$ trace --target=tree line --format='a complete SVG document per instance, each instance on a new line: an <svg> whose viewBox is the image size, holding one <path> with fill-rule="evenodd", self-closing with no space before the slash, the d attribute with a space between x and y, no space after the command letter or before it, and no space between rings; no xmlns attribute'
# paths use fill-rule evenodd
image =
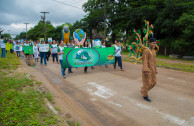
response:
<svg viewBox="0 0 194 126"><path fill-rule="evenodd" d="M144 20L149 21L154 27L154 37L160 40L160 52L158 53L164 54L164 50L166 50L168 54L173 53L183 55L194 55L194 5L194 0L89 0L82 5L83 10L88 13L80 20L75 22L74 24L66 23L54 28L50 21L46 21L47 33L47 38L51 37L56 40L61 40L61 31L64 25L68 24L70 28L71 34L75 29L80 28L84 30L89 38L92 38L92 31L94 30L103 34L104 34L104 21L106 21L106 35L109 39L109 43L113 43L117 39L121 39L126 46L136 40L132 29L138 29L142 31L144 26ZM27 38L32 40L36 40L39 38L44 38L44 33L43 29L44 25L42 21L39 21L38 24L27 32ZM25 37L25 32L15 37L20 38Z"/></svg>

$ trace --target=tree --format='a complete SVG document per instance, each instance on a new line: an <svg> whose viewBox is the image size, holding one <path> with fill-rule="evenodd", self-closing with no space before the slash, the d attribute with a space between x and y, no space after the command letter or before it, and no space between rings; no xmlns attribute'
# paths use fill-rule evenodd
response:
<svg viewBox="0 0 194 126"><path fill-rule="evenodd" d="M42 20L40 20L36 26L33 27L35 28L30 29L27 33L28 39L34 40L35 41L39 39L40 38L44 38L44 24ZM50 21L46 21L46 30L47 28L46 35L47 35L46 38L50 37L51 35L52 37L52 33L50 31L54 29L54 28Z"/></svg>
<svg viewBox="0 0 194 126"><path fill-rule="evenodd" d="M9 33L5 33L1 35L4 36L5 39L7 40L12 39L11 35Z"/></svg>

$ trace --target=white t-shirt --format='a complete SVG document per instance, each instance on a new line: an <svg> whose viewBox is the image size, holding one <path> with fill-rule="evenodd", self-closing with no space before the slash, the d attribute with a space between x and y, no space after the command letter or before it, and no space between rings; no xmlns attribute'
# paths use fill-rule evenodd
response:
<svg viewBox="0 0 194 126"><path fill-rule="evenodd" d="M67 46L61 47L63 46L59 46L58 49L60 53L64 51L64 47L65 47ZM59 60L63 60L63 54L60 54L59 56Z"/></svg>
<svg viewBox="0 0 194 126"><path fill-rule="evenodd" d="M24 44L24 46L29 46L29 44Z"/></svg>
<svg viewBox="0 0 194 126"><path fill-rule="evenodd" d="M52 47L52 53L57 53L57 44L53 44L51 45Z"/></svg>
<svg viewBox="0 0 194 126"><path fill-rule="evenodd" d="M107 47L102 45L101 48L105 48Z"/></svg>
<svg viewBox="0 0 194 126"><path fill-rule="evenodd" d="M121 46L115 46L115 55L116 57L120 57L121 55L122 50Z"/></svg>
<svg viewBox="0 0 194 126"><path fill-rule="evenodd" d="M5 43L4 44L3 39L0 39L0 47L2 48L6 48Z"/></svg>

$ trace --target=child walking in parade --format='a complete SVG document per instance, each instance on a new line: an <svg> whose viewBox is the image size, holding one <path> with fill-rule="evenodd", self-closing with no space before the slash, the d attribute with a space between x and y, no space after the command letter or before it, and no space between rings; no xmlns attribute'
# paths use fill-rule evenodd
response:
<svg viewBox="0 0 194 126"><path fill-rule="evenodd" d="M157 81L156 76L157 72L156 65L156 61L155 59L156 53L154 48L156 47L156 40L155 38L151 38L149 41L149 48L145 49L143 52L142 60L143 60L142 77L143 86L141 88L141 93L144 99L145 100L149 102L151 102L151 100L148 96L148 91L154 87Z"/></svg>

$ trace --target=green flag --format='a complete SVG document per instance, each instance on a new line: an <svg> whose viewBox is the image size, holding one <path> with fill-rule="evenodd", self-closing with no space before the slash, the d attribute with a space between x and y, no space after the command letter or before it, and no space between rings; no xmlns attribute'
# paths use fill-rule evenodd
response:
<svg viewBox="0 0 194 126"><path fill-rule="evenodd" d="M33 54L33 46L24 46L24 54Z"/></svg>
<svg viewBox="0 0 194 126"><path fill-rule="evenodd" d="M65 68L72 67L81 67L92 66L96 66L108 64L114 64L115 62L115 48L113 47L110 47L106 48L98 48L94 49L90 48L64 48L63 61L63 67L67 67Z"/></svg>

